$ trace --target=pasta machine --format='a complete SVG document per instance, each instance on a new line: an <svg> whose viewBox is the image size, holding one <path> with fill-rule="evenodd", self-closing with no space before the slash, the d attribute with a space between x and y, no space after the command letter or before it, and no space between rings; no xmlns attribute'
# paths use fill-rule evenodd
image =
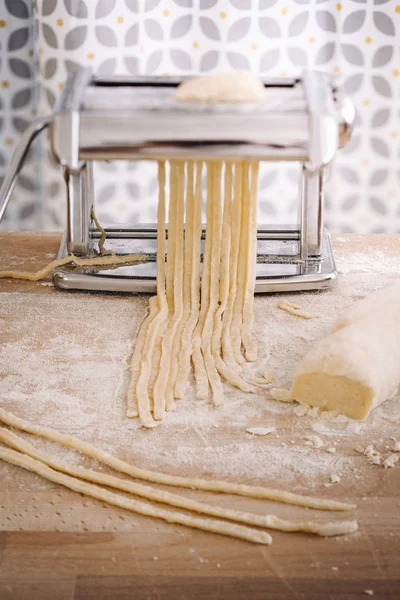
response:
<svg viewBox="0 0 400 600"><path fill-rule="evenodd" d="M265 100L249 104L181 102L174 99L174 89L186 78L180 77L94 77L90 69L81 69L70 75L65 84L58 107L54 114L33 123L25 132L10 165L0 192L0 221L31 142L44 129L49 128L52 152L64 170L67 200L67 224L58 257L71 253L81 256L93 256L98 253L100 233L91 217L94 204L93 161L176 159L251 159L263 161L294 161L301 164L299 191L298 224L277 226L258 225L256 292L290 291L327 288L335 282L337 275L329 234L324 228L323 218L325 181L336 153L350 138L355 116L353 103L326 74L306 69L299 78L267 78L263 80L266 89ZM108 248L119 254L143 252L149 257L145 263L102 270L91 268L57 268L53 276L55 285L61 288L111 291L154 292L156 288L156 225L105 226Z"/></svg>

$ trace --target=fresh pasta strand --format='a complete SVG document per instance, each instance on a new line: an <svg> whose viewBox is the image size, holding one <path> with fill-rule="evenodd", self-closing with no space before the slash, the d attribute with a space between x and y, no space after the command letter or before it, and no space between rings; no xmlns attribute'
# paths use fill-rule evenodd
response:
<svg viewBox="0 0 400 600"><path fill-rule="evenodd" d="M246 161L243 166L242 195L242 204L240 230L239 253L237 268L237 290L234 304L231 328L232 347L235 360L238 364L242 364L245 360L241 352L242 340L241 334L243 319L243 312L244 294L246 282L247 260L247 250L249 243L250 212L249 193L249 165Z"/></svg>
<svg viewBox="0 0 400 600"><path fill-rule="evenodd" d="M155 400L154 411L154 419L162 419L165 415L165 409L170 411L174 409L173 394L168 398L167 395L167 389L171 368L171 364L174 359L172 355L174 338L182 316L183 310L182 288L183 276L183 226L184 204L184 192L183 188L184 180L184 163L178 162L170 167L176 167L177 186L176 189L176 197L169 200L176 203L175 214L175 235L170 241L175 244L174 259L173 286L173 311L163 337L162 344L160 368L154 389L154 396ZM159 398L160 404L155 403ZM160 405L161 410L158 409Z"/></svg>
<svg viewBox="0 0 400 600"><path fill-rule="evenodd" d="M87 266L103 268L110 267L114 267L118 265L125 266L146 262L148 257L141 254L129 254L125 255L99 256L91 258L83 258L72 255L65 256L61 259L57 259L51 262L43 268L35 272L13 271L15 270L0 271L0 279L6 278L31 281L35 282L44 278L52 272L56 268L70 264L77 266Z"/></svg>
<svg viewBox="0 0 400 600"><path fill-rule="evenodd" d="M219 275L221 243L221 162L208 162L209 186L209 194L206 202L211 205L211 218L209 235L210 253L209 301L204 321L201 340L201 348L207 373L213 396L213 401L216 406L223 404L224 397L223 386L215 364L211 349L211 341L213 332L214 318L218 307L219 295Z"/></svg>
<svg viewBox="0 0 400 600"><path fill-rule="evenodd" d="M225 175L223 220L221 238L220 284L220 304L215 314L212 338L212 353L216 367L220 375L230 384L247 393L256 391L255 387L245 380L233 369L228 367L221 357L222 316L227 307L229 296L230 270L231 242L232 212L232 163L227 162L225 166Z"/></svg>
<svg viewBox="0 0 400 600"><path fill-rule="evenodd" d="M322 510L337 511L346 511L356 508L356 505L330 500L311 497L275 489L216 480L214 481L196 478L187 478L180 476L167 474L140 468L121 460L89 443L46 426L36 425L5 410L0 407L0 421L9 426L60 444L100 461L118 471L139 479L179 487L232 494L237 495L270 500Z"/></svg>
<svg viewBox="0 0 400 600"><path fill-rule="evenodd" d="M192 336L192 357L196 382L196 398L201 399L207 399L209 394L209 384L208 377L201 348L202 337L203 329L208 309L210 298L210 282L212 230L212 204L209 200L212 194L212 172L208 167L206 218L207 219L202 271L200 297L200 310L198 320Z"/></svg>
<svg viewBox="0 0 400 600"><path fill-rule="evenodd" d="M157 238L157 295L156 299L157 305L157 312L146 328L144 346L140 362L140 374L137 379L136 389L136 393L141 420L144 425L154 427L154 421L151 415L151 404L149 390L149 382L151 374L153 355L158 333L168 319L168 307L165 286L165 162L160 161L158 165L159 194L158 207ZM145 416L145 423L142 417L143 413Z"/></svg>
<svg viewBox="0 0 400 600"><path fill-rule="evenodd" d="M282 310L287 312L297 317L302 318L307 320L320 317L318 314L311 314L303 311L300 306L294 303L284 300L281 301L276 305Z"/></svg>
<svg viewBox="0 0 400 600"><path fill-rule="evenodd" d="M186 164L187 170L186 187L185 184L185 171L183 170L181 175L182 179L182 197L180 200L182 212L182 217L181 221L182 229L179 239L179 252L181 256L178 291L179 297L179 312L177 316L177 323L172 346L171 363L168 381L166 389L166 404L168 408L174 406L175 388L179 366L179 356L182 343L182 338L183 332L190 314L191 268L193 248L191 244L193 236L192 232L194 224L193 220L194 210L194 162L189 160ZM183 220L185 220L185 227L183 227ZM185 219L183 217L185 212Z"/></svg>
<svg viewBox="0 0 400 600"><path fill-rule="evenodd" d="M138 333L135 346L131 360L130 369L130 380L127 393L127 417L132 418L140 416L141 421L145 426L152 427L156 426L149 409L146 412L146 406L142 402L139 411L139 406L137 392L137 384L142 366L142 358L145 347L145 343L148 330L158 311L158 300L156 296L152 296L149 301L149 313L143 322Z"/></svg>
<svg viewBox="0 0 400 600"><path fill-rule="evenodd" d="M176 161L170 161L170 196L168 226L168 243L166 273L166 294L169 316L164 325L160 342L160 355L159 366L156 375L153 392L154 406L154 419L161 420L165 417L166 403L165 391L168 379L168 374L170 363L170 345L172 345L171 333L173 326L173 317L175 310L174 284L175 272L176 244L177 235L178 201L179 163Z"/></svg>
<svg viewBox="0 0 400 600"><path fill-rule="evenodd" d="M101 256L111 255L115 256L117 254L111 250L106 249L104 248L104 244L107 238L107 235L105 230L100 223L95 213L93 206L92 205L91 212L91 217L100 233L101 234L98 245L99 247L99 252Z"/></svg>
<svg viewBox="0 0 400 600"><path fill-rule="evenodd" d="M200 258L201 236L202 182L202 175L203 163L200 161L196 161L196 176L194 198L193 223L193 228L190 232L191 237L188 236L188 243L191 247L190 280L190 315L183 330L182 337L181 347L178 360L178 373L175 388L175 398L183 398L185 387L190 371L190 361L192 354L192 336L198 320L199 314L200 292Z"/></svg>
<svg viewBox="0 0 400 600"><path fill-rule="evenodd" d="M170 364L167 375L167 384L165 388L166 402L166 408L168 411L175 410L174 395L174 388L176 372L172 365L178 360L178 355L180 343L179 337L175 342L183 314L183 293L184 249L184 224L185 192L184 188L185 178L185 163L179 163L178 168L178 183L177 194L178 196L176 241L174 283L174 312L172 318L170 349Z"/></svg>
<svg viewBox="0 0 400 600"><path fill-rule="evenodd" d="M242 202L242 190L243 164L240 162L236 162L234 171L235 175L234 186L234 196L232 208L232 219L231 248L229 274L229 295L226 309L223 315L222 338L222 352L223 360L230 369L234 370L238 365L235 358L232 346L231 332L232 322L237 293L237 278L241 224Z"/></svg>
<svg viewBox="0 0 400 600"><path fill-rule="evenodd" d="M258 353L257 346L252 336L252 330L254 319L254 295L256 279L257 253L257 189L259 166L259 162L252 162L250 167L251 175L251 180L249 194L249 213L248 218L249 222L248 231L247 256L247 261L245 277L245 283L243 307L243 321L241 331L241 335L247 361L256 361Z"/></svg>
<svg viewBox="0 0 400 600"><path fill-rule="evenodd" d="M284 521L274 515L259 515L232 509L228 509L196 501L189 498L126 480L117 477L70 464L52 457L40 450L11 431L0 427L0 440L14 449L39 461L56 470L81 479L130 493L146 499L191 511L254 526L276 529L283 531L304 531L314 533L318 535L338 535L351 532L350 527L354 532L357 527L356 521L345 521L328 523L298 522Z"/></svg>
<svg viewBox="0 0 400 600"><path fill-rule="evenodd" d="M43 463L19 452L4 448L0 448L0 459L35 473L48 480L88 496L135 513L194 528L238 538L254 543L271 544L272 538L268 533L240 525L216 519L207 519L156 507L151 504L118 495L98 486L54 470Z"/></svg>

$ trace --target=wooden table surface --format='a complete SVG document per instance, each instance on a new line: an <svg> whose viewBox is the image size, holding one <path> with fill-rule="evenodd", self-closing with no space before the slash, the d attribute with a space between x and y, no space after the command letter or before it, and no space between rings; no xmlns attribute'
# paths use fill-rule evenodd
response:
<svg viewBox="0 0 400 600"><path fill-rule="evenodd" d="M0 599L61 600L143 598L154 600L195 598L220 599L270 598L339 599L365 598L373 594L373 598L400 598L400 469L378 470L375 485L368 487L370 496L360 501L357 513L361 530L353 536L325 539L299 534L274 534L274 543L270 547L254 545L245 542L160 523L149 525L151 519L137 518L135 530L75 533L69 532L44 532L7 530L7 523L0 524ZM57 249L60 237L55 234L12 234L0 233L0 270L9 267L11 257L25 269L35 270L48 262ZM355 255L362 248L368 247L388 256L400 258L400 236L346 236L349 248ZM17 292L51 295L65 293L36 283L1 280L0 285L0 310L2 293ZM334 247L342 249L339 235ZM7 322L0 320L0 328ZM360 483L360 497L364 493Z"/></svg>

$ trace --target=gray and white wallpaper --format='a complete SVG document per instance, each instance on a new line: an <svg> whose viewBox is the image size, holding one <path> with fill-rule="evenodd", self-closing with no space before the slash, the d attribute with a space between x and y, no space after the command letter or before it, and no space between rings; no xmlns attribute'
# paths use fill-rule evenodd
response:
<svg viewBox="0 0 400 600"><path fill-rule="evenodd" d="M326 216L329 227L334 231L381 232L400 231L400 0L214 0L18 0L0 0L0 178L20 133L36 111L42 114L50 112L69 72L81 65L91 64L96 72L104 74L192 74L235 69L249 69L262 75L296 75L306 65L337 74L357 105L358 123L352 142L338 157L329 183ZM64 226L65 196L60 172L49 160L46 149L38 144L14 194L3 229L59 229ZM146 222L154 218L156 187L154 168L130 163L99 164L95 172L99 217L107 223L125 220ZM298 174L295 167L264 164L260 180L260 222L291 222L296 211Z"/></svg>

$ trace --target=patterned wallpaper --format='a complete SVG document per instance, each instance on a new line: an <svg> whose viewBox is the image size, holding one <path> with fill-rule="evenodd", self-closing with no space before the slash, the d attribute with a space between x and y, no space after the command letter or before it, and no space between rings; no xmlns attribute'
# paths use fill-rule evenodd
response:
<svg viewBox="0 0 400 600"><path fill-rule="evenodd" d="M34 23L32 3L19 0L0 0L0 181L1 181L19 137L29 122L34 116L38 100L34 61ZM16 229L41 227L40 188L38 146L36 146L23 170L3 222L1 228Z"/></svg>
<svg viewBox="0 0 400 600"><path fill-rule="evenodd" d="M0 29L1 51L0 78L0 174L4 170L17 137L34 110L44 113L51 111L68 72L90 63L96 72L104 74L160 74L212 72L243 68L265 75L298 74L305 65L339 75L358 107L358 124L352 142L337 159L328 190L326 218L331 229L337 231L400 231L399 185L400 181L400 62L399 57L400 21L400 0L303 0L38 0L33 4L27 0L0 0ZM96 171L96 189L99 215L105 222L154 220L156 185L154 166L131 163L98 164ZM65 208L64 185L58 168L38 148L17 189L4 226L10 229L54 229L63 227ZM298 171L293 165L263 164L260 180L260 221L277 223L293 220L297 207Z"/></svg>

